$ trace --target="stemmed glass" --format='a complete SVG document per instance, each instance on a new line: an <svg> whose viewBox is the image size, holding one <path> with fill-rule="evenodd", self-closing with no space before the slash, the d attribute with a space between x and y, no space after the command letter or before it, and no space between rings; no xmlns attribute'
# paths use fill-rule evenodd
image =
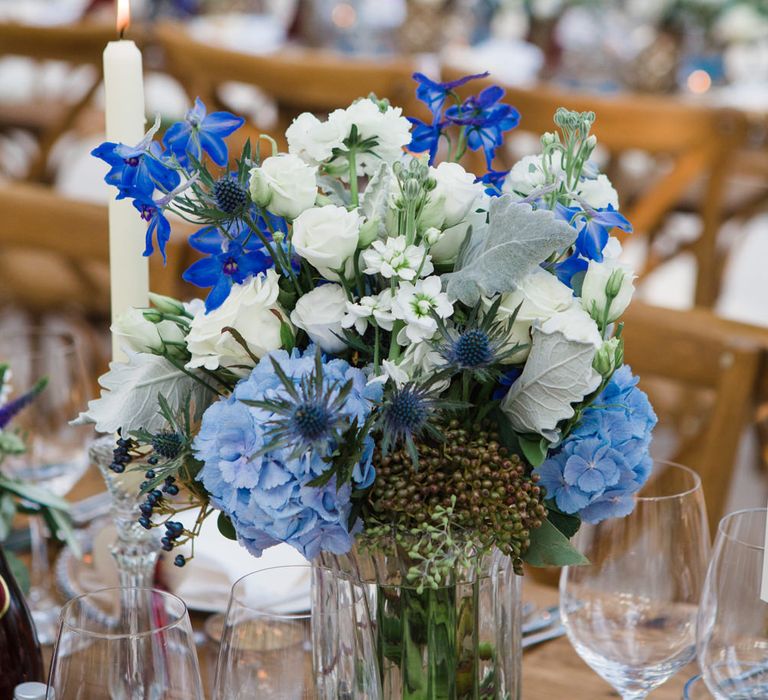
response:
<svg viewBox="0 0 768 700"><path fill-rule="evenodd" d="M113 700L203 700L202 687L192 629L186 607L182 600L169 593L149 588L111 588L83 595L69 601L62 609L60 628L49 675L50 698L58 700L78 700L82 698L109 698Z"/></svg>
<svg viewBox="0 0 768 700"><path fill-rule="evenodd" d="M23 455L6 459L4 465L8 474L47 489L59 497L65 495L81 477L88 465L87 444L92 431L86 426L74 426L69 424L86 405L91 394L89 381L77 341L71 334L27 326L17 332L4 333L0 339L0 362L9 363L11 370L12 398L28 390L41 378L47 378L47 385L35 401L14 419L14 426L24 434L27 452ZM32 585L29 597L30 607L41 643L53 643L59 609L51 590L45 528L41 517L33 514L30 520L32 559L31 575Z"/></svg>
<svg viewBox="0 0 768 700"><path fill-rule="evenodd" d="M766 508L737 511L720 520L713 556L708 571L700 605L697 630L697 653L704 680L711 693L719 700L726 700L768 697L768 604L760 598L763 567Z"/></svg>
<svg viewBox="0 0 768 700"><path fill-rule="evenodd" d="M363 587L333 576L330 571L309 565L266 568L241 578L233 587L227 612L221 643L213 696L215 700L376 700L381 697L370 625L344 625L360 615L339 615L339 605L367 605ZM273 589L275 580L294 580L304 571L313 578L312 612L288 612L300 601L284 600L280 606L266 604L263 591Z"/></svg>
<svg viewBox="0 0 768 700"><path fill-rule="evenodd" d="M697 604L703 587L710 546L706 512L700 478L687 467L657 462L652 478L637 497L634 511L628 517L607 520L597 525L583 525L575 543L590 561L590 565L564 568L560 582L560 605L562 620L572 644L582 659L619 692L624 700L641 700L694 658Z"/></svg>

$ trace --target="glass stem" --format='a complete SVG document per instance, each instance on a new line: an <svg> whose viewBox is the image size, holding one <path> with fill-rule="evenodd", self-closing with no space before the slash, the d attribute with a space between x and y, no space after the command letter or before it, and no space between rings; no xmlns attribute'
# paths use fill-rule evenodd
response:
<svg viewBox="0 0 768 700"><path fill-rule="evenodd" d="M50 569L48 555L47 538L44 523L41 516L31 515L29 521L31 554L30 585L30 597L34 607L39 602L49 598L50 586L50 579L49 575Z"/></svg>
<svg viewBox="0 0 768 700"><path fill-rule="evenodd" d="M645 700L648 695L648 691L633 691L621 693L622 700Z"/></svg>

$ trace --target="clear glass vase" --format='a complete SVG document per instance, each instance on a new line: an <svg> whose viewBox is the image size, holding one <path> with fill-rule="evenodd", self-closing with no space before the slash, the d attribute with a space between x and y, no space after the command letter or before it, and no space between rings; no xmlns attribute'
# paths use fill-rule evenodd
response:
<svg viewBox="0 0 768 700"><path fill-rule="evenodd" d="M333 572L339 587L352 580L365 591L365 604L333 608L326 614L327 624L353 629L367 621L372 625L373 652L380 680L381 700L518 700L521 696L521 609L520 578L514 573L511 560L498 554L475 558L471 566L458 567L436 587L418 588L418 582L409 583L406 576L412 563L400 547L398 554L357 550L341 557L324 556L322 564ZM366 650L353 645L346 652L353 655ZM364 664L367 659L359 658L355 663ZM326 600L335 598L326 591ZM356 620L342 618L357 615Z"/></svg>

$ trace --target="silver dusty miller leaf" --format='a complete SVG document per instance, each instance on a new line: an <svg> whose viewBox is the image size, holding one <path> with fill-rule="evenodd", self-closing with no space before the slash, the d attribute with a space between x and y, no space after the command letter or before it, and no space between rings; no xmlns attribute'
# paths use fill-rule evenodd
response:
<svg viewBox="0 0 768 700"><path fill-rule="evenodd" d="M573 404L580 402L600 386L601 376L591 367L596 351L594 343L569 340L561 331L543 332L539 326L534 326L531 351L521 375L501 402L501 407L515 432L523 434L533 433L541 435L551 442L556 442L560 436L557 426L560 421L574 416Z"/></svg>
<svg viewBox="0 0 768 700"><path fill-rule="evenodd" d="M469 240L456 270L443 276L448 295L470 306L476 305L481 295L489 296L514 290L538 265L546 260L554 253L564 250L574 242L577 232L566 222L555 218L550 210L535 210L528 204L517 203L511 195L504 195L491 201L488 227L476 229Z"/></svg>
<svg viewBox="0 0 768 700"><path fill-rule="evenodd" d="M150 432L157 432L167 427L165 418L159 413L158 394L162 394L172 408L180 407L184 401L191 401L194 409L194 418L200 418L203 412L215 398L214 394L194 379L171 364L163 356L127 351L129 361L122 363L110 363L110 370L98 380L103 390L100 397L89 402L88 409L75 420L75 424L94 424L97 431L103 433L115 433L121 427L125 433L142 428Z"/></svg>
<svg viewBox="0 0 768 700"><path fill-rule="evenodd" d="M381 228L383 229L389 201L390 192L394 179L391 167L383 162L369 181L360 199L360 212L369 220L378 219Z"/></svg>

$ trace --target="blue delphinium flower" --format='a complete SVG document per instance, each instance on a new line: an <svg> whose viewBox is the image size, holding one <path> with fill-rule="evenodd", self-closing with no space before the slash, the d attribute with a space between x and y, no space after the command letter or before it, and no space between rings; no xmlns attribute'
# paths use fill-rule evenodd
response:
<svg viewBox="0 0 768 700"><path fill-rule="evenodd" d="M257 237L253 235L244 227L236 228L237 237L231 240L226 237L215 227L205 227L189 237L189 245L194 249L208 256L193 263L182 275L183 279L197 286L211 289L205 301L206 310L211 311L221 306L229 294L232 285L242 283L249 277L273 267L272 258Z"/></svg>
<svg viewBox="0 0 768 700"><path fill-rule="evenodd" d="M466 99L462 104L449 107L444 113L449 122L466 127L467 146L472 150L484 150L487 164L490 169L497 148L503 143L503 133L515 127L519 123L520 115L518 111L511 106L499 102L504 95L504 90L498 86L492 86L483 90L479 95Z"/></svg>
<svg viewBox="0 0 768 700"><path fill-rule="evenodd" d="M194 442L195 455L203 462L199 477L211 495L212 504L230 517L241 542L252 554L259 556L265 548L286 541L310 560L323 551L341 554L350 550L354 533L348 530L352 487L364 488L372 483L375 475L372 463L374 441L368 436L362 458L352 474L352 482L337 489L335 475L323 486L307 485L330 469L327 458L336 445L316 446L296 456L292 445L262 452L271 439L269 421L275 416L263 408L245 405L244 401L258 401L277 396L291 397L273 366L270 357L278 363L283 373L299 387L303 379L311 375L315 366L315 350L311 347L305 353L278 351L261 360L249 376L237 385L232 395L213 404L204 414L200 431ZM340 359L323 360L323 381L328 389L352 383L341 406L334 407L350 423L355 420L362 424L381 395L381 384L367 384L364 373Z"/></svg>
<svg viewBox="0 0 768 700"><path fill-rule="evenodd" d="M449 122L443 119L443 109L448 96L457 88L475 79L488 77L489 73L484 73L465 76L456 80L442 83L434 81L421 73L414 73L413 78L417 81L418 85L416 92L417 98L427 106L432 115L432 122L428 123L416 118L408 117L412 125L412 140L408 147L410 151L418 153L429 151L429 164L433 165L436 157L440 139L446 126Z"/></svg>
<svg viewBox="0 0 768 700"><path fill-rule="evenodd" d="M547 491L547 495L562 512L579 515L585 521L595 523L610 517L622 517L630 512L634 505L633 495L642 487L650 473L652 462L649 453L652 430L657 420L646 394L636 387L638 379L632 375L630 368L625 365L617 370L604 390L591 406L584 411L581 422L556 452L535 470Z"/></svg>
<svg viewBox="0 0 768 700"><path fill-rule="evenodd" d="M491 196L500 196L502 193L502 187L505 180L510 171L497 171L493 169L489 169L484 175L476 179L476 182L481 182L486 185L485 193Z"/></svg>
<svg viewBox="0 0 768 700"><path fill-rule="evenodd" d="M180 164L186 166L189 162L189 156L201 161L203 151L219 166L227 165L228 151L224 139L243 125L244 120L228 112L216 112L209 114L200 98L196 98L194 106L188 111L183 121L173 124L165 133L163 143L176 157Z"/></svg>
<svg viewBox="0 0 768 700"><path fill-rule="evenodd" d="M137 195L132 204L139 212L142 219L148 223L146 235L145 249L143 255L148 257L153 254L154 250L153 240L156 235L158 247L162 255L164 263L166 260L166 244L170 240L171 230L170 222L165 218L162 206L148 195Z"/></svg>
<svg viewBox="0 0 768 700"><path fill-rule="evenodd" d="M105 178L106 183L118 189L117 199L141 196L150 196L157 189L168 193L180 184L180 175L177 171L165 163L161 146L152 140L153 131L148 134L137 146L127 146L119 143L105 142L92 151L92 155L106 162L111 167Z"/></svg>
<svg viewBox="0 0 768 700"><path fill-rule="evenodd" d="M628 233L632 233L632 227L629 221L611 205L602 209L583 209L579 207L567 207L561 204L557 204L555 210L556 216L570 223L579 232L575 244L575 249L577 253L587 260L603 261L603 251L609 239L611 229L616 228Z"/></svg>

